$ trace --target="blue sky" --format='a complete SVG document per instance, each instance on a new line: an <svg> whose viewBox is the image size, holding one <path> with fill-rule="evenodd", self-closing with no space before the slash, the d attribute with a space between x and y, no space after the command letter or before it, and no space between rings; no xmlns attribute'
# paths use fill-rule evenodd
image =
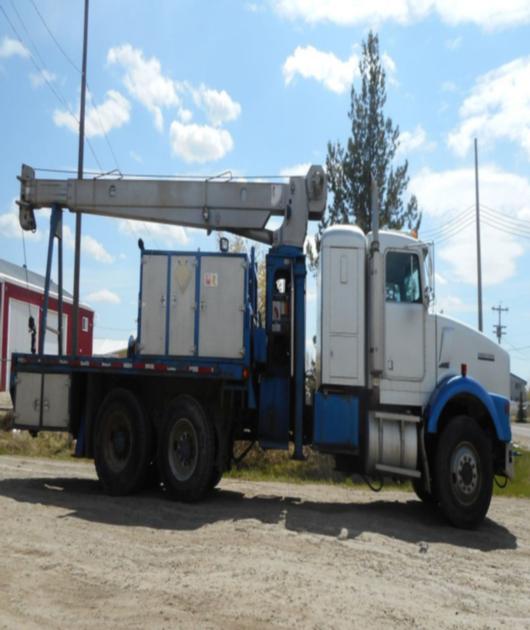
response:
<svg viewBox="0 0 530 630"><path fill-rule="evenodd" d="M387 112L403 131L399 160L408 159L411 178L410 191L416 193L424 215L420 237L435 238L438 310L476 326L476 261L472 207L474 203L473 138L478 137L481 193L485 333L491 336L496 315L490 308L500 302L510 310L503 317L508 332L502 343L511 351L513 371L530 379L530 254L530 52L529 48L530 4L527 0L490 0L479 3L442 0L361 3L351 0L190 1L91 0L89 30L87 133L93 150L86 148L85 169L120 169L122 173L215 174L230 169L236 175L298 174L310 163L324 163L328 140L345 140L348 132L349 86L358 79L360 44L371 27L379 33L388 86ZM76 124L68 110L78 113L83 1L1 0L0 23L0 257L22 264L22 242L14 205L18 192L17 175L23 162L37 167L75 169L77 162ZM216 248L215 241L195 232L85 216L81 295L97 312L95 338L124 340L135 328L139 257L136 242L141 234L149 248ZM38 272L45 268L47 214L42 212L37 233L26 237L28 265ZM66 213L66 280L71 288L73 217ZM309 330L314 326L314 282L308 284ZM51 37L36 9L73 63L66 59Z"/></svg>

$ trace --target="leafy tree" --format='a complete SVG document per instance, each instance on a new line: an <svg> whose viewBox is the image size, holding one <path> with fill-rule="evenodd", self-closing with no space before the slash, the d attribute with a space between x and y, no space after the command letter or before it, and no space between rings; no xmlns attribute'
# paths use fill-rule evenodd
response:
<svg viewBox="0 0 530 630"><path fill-rule="evenodd" d="M250 255L251 246L255 248L255 259L257 264L258 310L262 322L265 322L266 296L266 265L265 258L266 252L262 246L239 235L228 235L222 232L218 232L218 242L220 242L221 237L225 236L229 238L229 250L234 253L243 253Z"/></svg>
<svg viewBox="0 0 530 630"><path fill-rule="evenodd" d="M352 84L349 118L351 122L351 135L344 146L339 142L334 144L329 141L326 165L331 202L319 226L316 238L316 252L308 252L313 263L317 260L322 231L331 224L358 224L366 234L371 226L371 173L373 173L378 186L380 199L380 226L392 229L401 229L405 226L411 229L418 229L421 221L421 214L414 194L405 204L403 197L409 182L407 161L400 165L395 165L394 161L399 144L399 128L383 112L386 101L386 78L380 57L378 36L370 31L362 47L362 54L359 64L361 83L357 92Z"/></svg>

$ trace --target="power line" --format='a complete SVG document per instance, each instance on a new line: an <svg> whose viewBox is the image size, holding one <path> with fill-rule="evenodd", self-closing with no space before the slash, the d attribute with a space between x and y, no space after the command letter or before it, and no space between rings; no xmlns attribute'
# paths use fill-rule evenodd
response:
<svg viewBox="0 0 530 630"><path fill-rule="evenodd" d="M421 233L428 235L431 239L431 235L440 234L448 229L452 229L457 226L462 222L466 220L471 213L472 205L461 212L459 214L456 218L454 214L450 219L437 226L425 230Z"/></svg>
<svg viewBox="0 0 530 630"><path fill-rule="evenodd" d="M517 226L520 226L524 228L529 228L529 222L524 220L518 219L510 215L505 212L499 210L483 204L481 204L481 209L492 214L497 215L505 220L510 222Z"/></svg>
<svg viewBox="0 0 530 630"><path fill-rule="evenodd" d="M525 346L518 348L513 346L513 344L507 343L506 344L511 352L516 354L521 358L526 360L528 356L528 352L530 351L530 346Z"/></svg>
<svg viewBox="0 0 530 630"><path fill-rule="evenodd" d="M65 107L76 122L78 123L79 121L58 89L57 91L46 75L46 68L41 67L35 58L34 54L29 49L30 59L37 71L44 81L50 90L56 97L63 107ZM0 10L8 23L19 42L25 49L28 49L19 33L2 5L0 5ZM100 162L90 141L87 138L87 143L94 159L100 169L103 170ZM42 59L35 45L34 46L38 57ZM23 22L18 11L15 10L22 24ZM24 25L24 30L28 32L25 26ZM44 67L47 64L43 63ZM30 37L28 38L32 41Z"/></svg>
<svg viewBox="0 0 530 630"><path fill-rule="evenodd" d="M513 232L517 235L522 233L526 235L530 236L530 226L523 223L518 224L514 222L510 221L510 219L501 215L498 215L491 211L485 209L484 215L493 222L497 223L501 227L506 230Z"/></svg>
<svg viewBox="0 0 530 630"><path fill-rule="evenodd" d="M81 71L64 49L48 25L44 17L37 7L34 0L30 0L36 12L47 31L61 53L78 74L81 74ZM93 110L95 113L101 131L104 137L117 169L119 170L119 164L112 145L103 125L97 106L96 101L92 95L90 87L87 81L87 85L89 93L89 97L92 103Z"/></svg>
<svg viewBox="0 0 530 630"><path fill-rule="evenodd" d="M81 70L69 56L64 49L51 30L48 25L46 21L33 0L30 0L34 8L40 19L50 36L53 40L58 48L65 58L74 69L77 73L81 74Z"/></svg>
<svg viewBox="0 0 530 630"><path fill-rule="evenodd" d="M530 239L530 232L522 230L516 229L511 228L504 225L503 224L500 219L495 219L489 216L483 216L483 222L495 229L512 236L526 239Z"/></svg>
<svg viewBox="0 0 530 630"><path fill-rule="evenodd" d="M466 219L461 223L453 229L446 232L437 237L435 236L432 240L439 244L452 239L458 235L463 231L473 224L474 220L474 216L470 213Z"/></svg>

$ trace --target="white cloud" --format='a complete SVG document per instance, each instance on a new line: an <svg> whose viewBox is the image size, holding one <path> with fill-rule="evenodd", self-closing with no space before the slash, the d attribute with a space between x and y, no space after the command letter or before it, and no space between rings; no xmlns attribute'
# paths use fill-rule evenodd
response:
<svg viewBox="0 0 530 630"><path fill-rule="evenodd" d="M448 49L451 50L457 50L461 45L463 40L462 36L457 36L457 37L446 40L445 44Z"/></svg>
<svg viewBox="0 0 530 630"><path fill-rule="evenodd" d="M530 22L530 5L527 0L486 0L471 2L456 2L452 0L395 0L391 3L387 0L373 0L369 2L361 2L357 0L273 0L274 7L281 16L289 19L305 21L309 23L328 22L344 26L359 24L377 25L386 21L392 21L402 24L408 24L436 15L444 22L451 25L466 23L472 23L487 29L520 25Z"/></svg>
<svg viewBox="0 0 530 630"><path fill-rule="evenodd" d="M406 156L415 151L421 150L426 151L431 151L435 149L436 143L428 139L426 132L421 125L417 125L413 131L405 131L400 133L399 141L398 154Z"/></svg>
<svg viewBox="0 0 530 630"><path fill-rule="evenodd" d="M220 128L223 124L237 119L241 113L241 105L232 98L226 90L215 90L202 83L197 88L186 81L177 81L164 74L159 59L155 57L146 58L142 50L127 44L109 49L107 56L108 63L121 66L124 71L123 83L130 94L153 114L155 126L161 132L164 128L164 109L170 108L177 119L172 122L169 135L173 154L189 162L205 162L219 159L233 148L233 139L229 132ZM202 111L210 124L190 124L195 114L187 105L186 100Z"/></svg>
<svg viewBox="0 0 530 630"><path fill-rule="evenodd" d="M38 230L34 232L28 231L23 231L19 222L19 210L14 199L8 210L4 213L0 214L0 236L6 238L20 238L21 240L23 233L25 239L32 241L39 241L46 235L46 231ZM43 218L49 218L49 210L40 210L36 212L36 219Z"/></svg>
<svg viewBox="0 0 530 630"><path fill-rule="evenodd" d="M82 237L81 244L82 252L87 254L99 262L110 263L114 261L114 257L106 250L102 244L90 235L83 235Z"/></svg>
<svg viewBox="0 0 530 630"><path fill-rule="evenodd" d="M119 221L119 230L124 234L137 238L141 238L144 240L146 247L151 247L152 244L172 247L176 245L186 245L189 241L186 230L180 226L168 225L150 222L123 219Z"/></svg>
<svg viewBox="0 0 530 630"><path fill-rule="evenodd" d="M164 124L163 120L162 107L180 107L181 99L179 95L179 84L170 78L162 74L160 61L155 57L145 58L142 50L132 47L129 43L118 47L111 48L107 55L108 63L121 65L125 71L123 82L129 93L145 106L153 115L156 128L161 131Z"/></svg>
<svg viewBox="0 0 530 630"><path fill-rule="evenodd" d="M233 100L225 90L220 91L209 88L203 84L192 93L197 106L204 110L208 119L212 125L217 126L230 121L237 119L241 112L241 107L239 103ZM181 122L190 122L182 118L181 112Z"/></svg>
<svg viewBox="0 0 530 630"><path fill-rule="evenodd" d="M140 164L144 163L143 162L143 160L140 154L133 150L130 150L129 153L130 157L136 162Z"/></svg>
<svg viewBox="0 0 530 630"><path fill-rule="evenodd" d="M383 52L381 56L381 62L386 74L386 78L389 84L393 86L398 86L399 83L396 77L397 72L397 68L396 64L394 60L387 52Z"/></svg>
<svg viewBox="0 0 530 630"><path fill-rule="evenodd" d="M474 137L479 137L481 141L488 143L500 139L507 139L520 144L530 159L530 56L517 59L479 77L476 81L469 95L464 101L460 109L461 123L448 135L448 145L460 156L465 155L471 147Z"/></svg>
<svg viewBox="0 0 530 630"><path fill-rule="evenodd" d="M280 169L280 174L282 177L299 176L305 176L308 172L311 165L310 163L300 163L290 166Z"/></svg>
<svg viewBox="0 0 530 630"><path fill-rule="evenodd" d="M452 81L444 81L441 85L441 91L444 92L448 93L455 92L457 89L457 85Z"/></svg>
<svg viewBox="0 0 530 630"><path fill-rule="evenodd" d="M289 85L298 74L305 79L311 78L321 83L328 89L339 94L349 89L354 78L359 75L358 63L360 58L354 53L344 62L333 53L319 50L310 45L304 47L299 45L285 61L282 68L285 84Z"/></svg>
<svg viewBox="0 0 530 630"><path fill-rule="evenodd" d="M433 171L428 168L424 168L411 179L409 188L418 198L427 215L434 217L444 217L451 212L461 211L475 204L475 176L473 168L466 168L443 171ZM480 197L481 203L495 209L508 214L515 214L525 206L530 198L530 181L522 176L502 170L492 164L484 164L480 170Z"/></svg>
<svg viewBox="0 0 530 630"><path fill-rule="evenodd" d="M244 6L246 10L252 13L258 13L263 11L264 10L264 6L259 4L255 2L246 2Z"/></svg>
<svg viewBox="0 0 530 630"><path fill-rule="evenodd" d="M192 121L193 115L192 111L186 108L179 108L178 113L179 121L186 124Z"/></svg>
<svg viewBox="0 0 530 630"><path fill-rule="evenodd" d="M437 272L435 274L435 280L437 284L443 285L447 285L448 283L447 279L441 274Z"/></svg>
<svg viewBox="0 0 530 630"><path fill-rule="evenodd" d="M451 295L446 295L436 298L436 312L442 312L446 315L450 315L474 312L477 308L476 306L465 302L457 296Z"/></svg>
<svg viewBox="0 0 530 630"><path fill-rule="evenodd" d="M46 69L42 69L41 71L34 73L30 73L30 79L32 86L36 88L41 86L46 83L50 83L55 82L57 78L55 74L51 72Z"/></svg>
<svg viewBox="0 0 530 630"><path fill-rule="evenodd" d="M6 59L14 56L18 56L24 58L29 58L30 54L29 50L19 41L6 36L4 36L0 44L0 59Z"/></svg>
<svg viewBox="0 0 530 630"><path fill-rule="evenodd" d="M87 255L99 262L107 263L111 263L114 261L114 257L106 250L102 244L93 237L87 234L83 234L81 241L81 249L82 253ZM69 226L63 225L63 242L69 247L73 249L75 244L75 238Z"/></svg>
<svg viewBox="0 0 530 630"><path fill-rule="evenodd" d="M177 121L173 121L170 128L170 138L172 150L175 155L187 162L191 162L202 163L220 159L233 149L233 140L230 134L227 130L206 125L190 124L186 125Z"/></svg>
<svg viewBox="0 0 530 630"><path fill-rule="evenodd" d="M100 303L117 304L121 303L120 297L115 293L109 289L103 288L86 295L85 300L90 303Z"/></svg>
<svg viewBox="0 0 530 630"><path fill-rule="evenodd" d="M85 133L88 138L92 137L101 136L113 129L121 127L130 120L130 103L125 97L115 90L108 90L106 100L96 107L92 106L87 109L85 120ZM64 127L77 134L79 130L79 124L70 111L60 110L55 110L53 116L54 123L60 127Z"/></svg>
<svg viewBox="0 0 530 630"><path fill-rule="evenodd" d="M484 286L491 286L499 284L514 276L516 272L516 261L525 251L516 238L485 224L481 224L482 281ZM477 281L475 238L475 225L469 225L464 228L447 243L443 244L439 250L439 257L451 266L453 279L468 284L475 285ZM502 264L498 264L501 259Z"/></svg>
<svg viewBox="0 0 530 630"><path fill-rule="evenodd" d="M119 340L104 338L93 338L93 355L109 355L119 351L127 348L128 340ZM131 331L131 334L135 334L135 331Z"/></svg>
<svg viewBox="0 0 530 630"><path fill-rule="evenodd" d="M411 180L410 189L418 198L426 217L442 220L437 256L449 265L451 281L458 281L470 284L476 284L476 266L475 229L473 221L462 221L463 214L474 202L474 170L471 168L437 172L425 168ZM515 274L517 260L525 251L515 235L505 233L488 224L485 216L481 226L483 281L484 286L499 284ZM530 197L530 183L526 178L499 169L491 165L484 165L480 172L480 194L482 203L510 216L516 216L525 208L525 204ZM448 226L442 227L452 215L461 227L456 231Z"/></svg>

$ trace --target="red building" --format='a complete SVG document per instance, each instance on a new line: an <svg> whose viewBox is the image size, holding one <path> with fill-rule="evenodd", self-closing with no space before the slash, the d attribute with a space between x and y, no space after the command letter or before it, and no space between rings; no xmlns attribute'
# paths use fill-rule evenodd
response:
<svg viewBox="0 0 530 630"><path fill-rule="evenodd" d="M45 277L40 275L0 258L0 391L8 390L11 359L12 352L31 353L31 336L28 326L28 320L31 315L34 319L37 333L34 346L38 349L40 334L40 318L44 302L44 291ZM58 354L58 349L57 323L58 325L57 285L51 281L44 351L47 354ZM79 355L92 355L94 311L83 305L79 307ZM72 295L63 290L63 349L68 354L73 354L72 341Z"/></svg>

